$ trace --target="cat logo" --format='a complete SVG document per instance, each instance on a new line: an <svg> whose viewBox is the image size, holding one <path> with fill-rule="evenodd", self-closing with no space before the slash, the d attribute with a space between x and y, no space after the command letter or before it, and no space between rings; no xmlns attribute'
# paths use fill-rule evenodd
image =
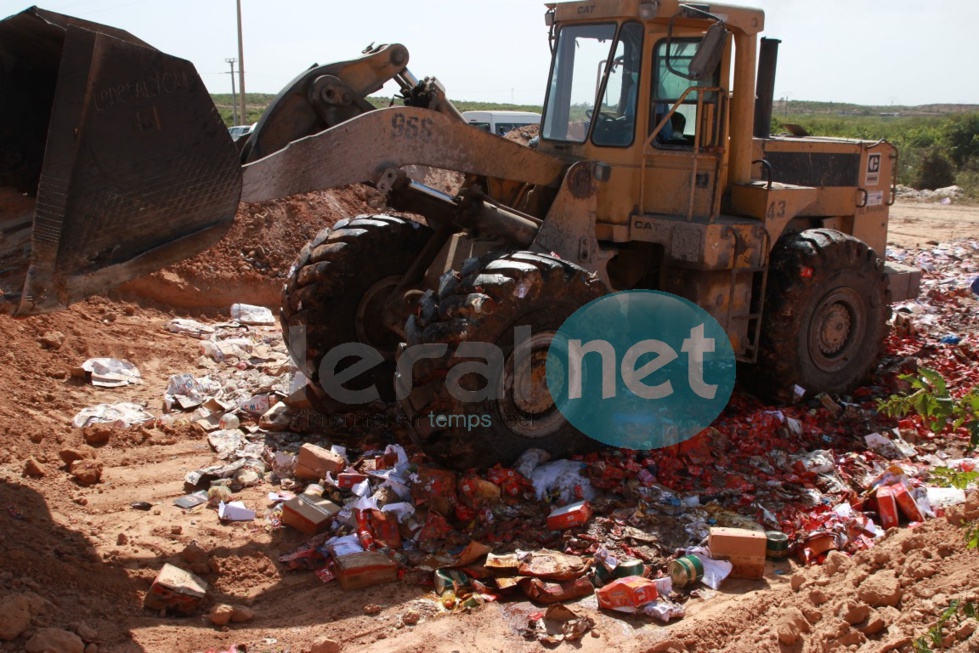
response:
<svg viewBox="0 0 979 653"><path fill-rule="evenodd" d="M596 5L592 5L582 6L577 9L577 13L580 15L587 15L593 13Z"/></svg>

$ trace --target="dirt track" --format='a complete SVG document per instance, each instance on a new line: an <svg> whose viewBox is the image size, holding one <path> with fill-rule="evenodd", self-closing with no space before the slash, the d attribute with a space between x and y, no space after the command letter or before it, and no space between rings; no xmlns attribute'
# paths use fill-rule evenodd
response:
<svg viewBox="0 0 979 653"><path fill-rule="evenodd" d="M346 593L308 573L287 573L276 559L307 539L290 529L266 531L260 522L224 525L205 507L187 513L173 506L186 473L215 460L197 428L183 425L114 431L96 453L105 466L101 483L90 487L77 486L64 470L59 452L83 445L83 434L69 423L79 409L101 402L136 401L158 408L170 374L200 371L198 342L162 330L172 315L217 320L211 307L241 301L275 305L282 275L302 243L339 215L369 208L370 194L359 188L250 209L216 250L127 286L116 300L95 298L59 314L18 321L0 317L8 341L0 377L8 399L0 404L0 429L5 441L0 458L0 592L35 593L41 606L32 627L69 627L83 621L97 631L98 651L151 652L222 650L246 642L249 653L298 652L323 634L344 642L344 651L542 651L542 645L524 640L516 631L537 608L525 600L488 604L467 614L438 614L427 590L399 583ZM780 647L785 651L846 650L907 650L912 634L921 634L954 596L978 599L979 555L965 550L960 530L937 518L914 530L897 530L874 549L840 561L835 575L822 566L801 570L797 562L769 563L764 581L728 581L712 599L690 601L685 619L664 627L651 620L595 611L596 630L573 648L583 651L727 651L734 653L779 650L776 637L795 608L816 624L803 643ZM163 618L141 609L141 599L162 562L187 563L179 555L193 541L207 552L204 570L215 601L249 605L257 613L253 622L219 630L201 617ZM977 234L979 207L897 204L890 239L905 246ZM111 390L97 388L67 376L66 370L91 356L112 356L134 361L143 373L143 385ZM895 608L881 602L877 610L887 630L868 639L843 622L847 601L856 601L871 574L901 594ZM239 498L263 511L270 484L243 490ZM398 619L411 607L423 615L419 626L397 627ZM40 343L51 331L64 334L63 345L48 348ZM36 460L43 476L24 476L25 461ZM378 616L365 615L363 607L374 602L383 608ZM129 507L138 500L152 503L150 512ZM951 651L974 650L975 636ZM20 644L0 644L0 651L17 651Z"/></svg>
<svg viewBox="0 0 979 653"><path fill-rule="evenodd" d="M975 238L979 231L979 207L959 204L942 205L937 203L897 202L891 209L891 221L889 227L888 240L902 246L911 246L923 244L930 241L945 242L959 238Z"/></svg>

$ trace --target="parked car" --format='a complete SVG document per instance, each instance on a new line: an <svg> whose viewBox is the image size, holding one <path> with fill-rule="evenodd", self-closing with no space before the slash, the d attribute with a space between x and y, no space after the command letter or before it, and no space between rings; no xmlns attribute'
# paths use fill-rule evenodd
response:
<svg viewBox="0 0 979 653"><path fill-rule="evenodd" d="M501 110L499 111L468 111L462 112L462 116L471 124L479 128L501 136L514 129L528 125L539 125L541 118L541 113Z"/></svg>
<svg viewBox="0 0 979 653"><path fill-rule="evenodd" d="M248 125L237 125L229 127L229 132L233 140L236 141L245 136L251 133L255 126L255 123Z"/></svg>

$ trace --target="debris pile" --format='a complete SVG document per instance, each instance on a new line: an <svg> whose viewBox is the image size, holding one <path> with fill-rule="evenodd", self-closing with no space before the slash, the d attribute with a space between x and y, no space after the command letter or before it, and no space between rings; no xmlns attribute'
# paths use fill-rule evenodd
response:
<svg viewBox="0 0 979 653"><path fill-rule="evenodd" d="M909 390L902 376L924 367L937 368L954 388L974 387L978 368L974 324L960 311L977 303L971 285L979 271L979 246L972 240L926 251L901 250L894 257L913 263L936 262L926 271L921 298L896 307L895 329L878 372L868 385L845 397L817 395L777 409L738 392L715 424L694 438L668 448L642 452L608 449L571 460L548 460L546 452L530 449L511 466L458 473L439 468L397 433L375 431L363 440L309 429L294 399L304 380L288 359L279 333L266 316L236 308L237 321L215 324L173 319L166 329L200 340L199 369L174 375L161 397L161 407L135 406L142 413L133 419L114 403L75 421L76 427L100 421L119 426L143 419L194 422L214 452L216 463L186 475L187 494L174 503L187 510L215 510L215 522L257 521L266 528L295 530L305 542L279 559L284 568L311 573L346 590L399 581L423 587L441 612L468 610L488 602L520 597L551 608L532 615L523 633L544 642L575 641L592 627L592 619L567 602L667 621L683 617L690 599L708 600L728 578L753 579L791 571L790 559L806 565L823 563L829 556L869 550L887 529L912 526L965 502L965 488L948 487L950 477L971 473L979 462L965 452L966 438L934 432L917 414L897 419L878 412L878 400ZM266 505L234 498L243 488L268 485ZM954 340L946 330L961 326Z"/></svg>

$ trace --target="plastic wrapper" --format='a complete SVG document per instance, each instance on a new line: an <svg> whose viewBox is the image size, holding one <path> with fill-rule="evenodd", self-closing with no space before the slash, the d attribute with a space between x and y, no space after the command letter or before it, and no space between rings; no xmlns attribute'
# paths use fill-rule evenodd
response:
<svg viewBox="0 0 979 653"><path fill-rule="evenodd" d="M132 403L123 402L115 404L101 404L83 409L73 418L72 423L75 427L82 428L94 424L107 424L116 428L127 428L133 425L154 420L154 416L146 411L142 406Z"/></svg>

